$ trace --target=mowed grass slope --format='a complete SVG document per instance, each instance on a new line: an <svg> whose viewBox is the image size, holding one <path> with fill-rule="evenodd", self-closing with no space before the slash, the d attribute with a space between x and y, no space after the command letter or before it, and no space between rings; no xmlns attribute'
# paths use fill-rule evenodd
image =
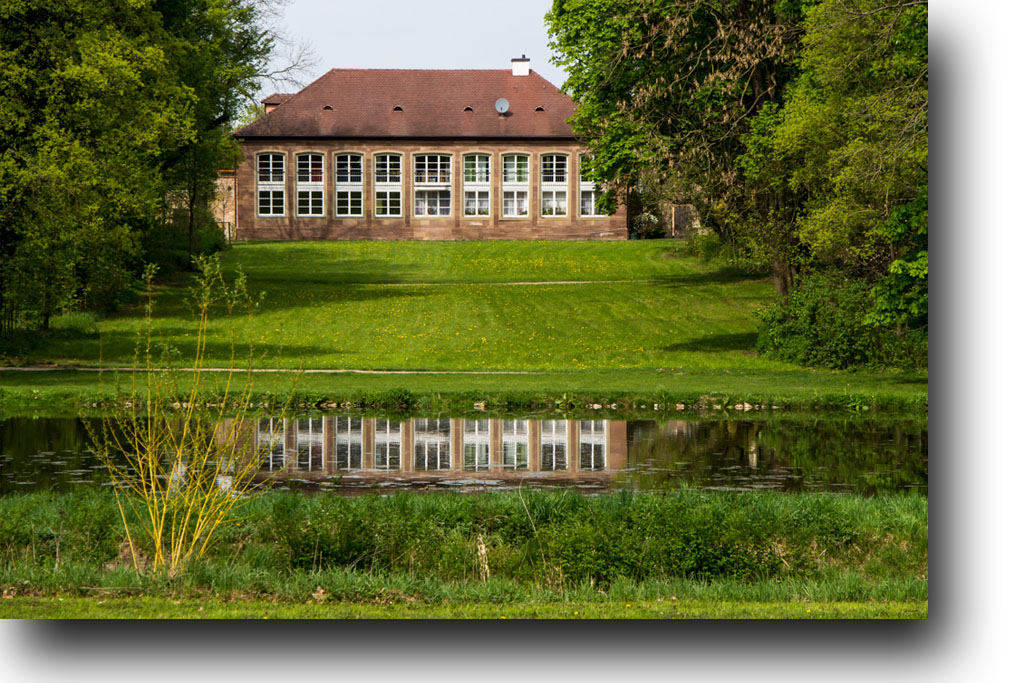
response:
<svg viewBox="0 0 1024 683"><path fill-rule="evenodd" d="M252 321L235 320L235 329L256 343L259 367L338 369L499 370L589 370L676 368L688 371L748 370L783 371L794 366L760 359L753 351L757 322L752 312L772 297L771 283L722 264L709 264L679 254L677 244L667 241L606 242L327 242L238 244L224 256L227 272L240 268L248 278L250 292L266 294ZM28 360L63 363L129 365L143 321L141 305L100 322L100 338L47 340ZM186 353L195 343L195 322L178 286L167 286L157 294L154 324L157 335ZM220 317L212 323L206 365L223 367L230 363L229 322Z"/></svg>

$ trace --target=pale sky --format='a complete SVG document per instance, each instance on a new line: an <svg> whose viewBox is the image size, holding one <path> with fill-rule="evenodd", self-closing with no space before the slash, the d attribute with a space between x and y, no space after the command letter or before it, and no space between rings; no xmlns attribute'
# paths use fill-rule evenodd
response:
<svg viewBox="0 0 1024 683"><path fill-rule="evenodd" d="M336 2L325 0L294 0L283 12L280 29L293 40L309 42L320 63L301 79L305 85L332 68L510 69L510 59L524 54L531 59L531 68L558 87L564 82L566 74L552 65L544 16L550 9L553 0L515 0L508 2L494 2L490 0L371 0ZM266 86L264 94L276 91L273 86Z"/></svg>

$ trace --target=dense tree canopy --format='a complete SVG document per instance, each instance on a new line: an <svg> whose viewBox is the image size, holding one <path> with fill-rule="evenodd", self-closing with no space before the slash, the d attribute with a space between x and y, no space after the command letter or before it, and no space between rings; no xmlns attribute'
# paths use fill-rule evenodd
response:
<svg viewBox="0 0 1024 683"><path fill-rule="evenodd" d="M47 327L55 313L77 307L108 308L139 269L147 239L167 230L171 207L199 207L210 195L218 166L232 161L226 126L254 91L272 45L261 25L261 2L247 0L0 0L0 331L19 325ZM189 228L195 212L189 211Z"/></svg>
<svg viewBox="0 0 1024 683"><path fill-rule="evenodd" d="M564 88L580 105L571 123L593 152L593 174L612 198L640 186L673 203L693 203L705 224L736 248L737 257L754 268L770 268L777 291L786 296L802 274L821 271L866 285L872 300L860 323L904 332L927 329L928 54L926 1L922 0L557 0L547 18L556 58L569 74Z"/></svg>

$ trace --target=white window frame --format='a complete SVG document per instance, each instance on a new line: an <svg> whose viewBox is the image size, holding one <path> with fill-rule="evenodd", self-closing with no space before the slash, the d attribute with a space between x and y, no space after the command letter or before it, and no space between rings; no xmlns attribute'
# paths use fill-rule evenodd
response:
<svg viewBox="0 0 1024 683"><path fill-rule="evenodd" d="M419 218L446 218L452 216L451 196L452 174L452 155L447 153L431 152L413 155L413 172L414 193L413 216Z"/></svg>
<svg viewBox="0 0 1024 683"><path fill-rule="evenodd" d="M471 153L463 156L463 217L490 217L490 200L491 154ZM474 171L471 177L469 171L469 162L472 158ZM481 160L484 168L483 173L480 172ZM472 201L473 213L470 213L469 208ZM483 202L484 212L479 211Z"/></svg>
<svg viewBox="0 0 1024 683"><path fill-rule="evenodd" d="M529 447L528 420L502 420L501 449L501 468L507 470L527 470L529 466Z"/></svg>
<svg viewBox="0 0 1024 683"><path fill-rule="evenodd" d="M362 418L338 417L335 420L335 434L334 457L335 468L339 470L362 470Z"/></svg>
<svg viewBox="0 0 1024 683"><path fill-rule="evenodd" d="M414 216L418 218L438 218L451 217L451 189L439 189L435 188L429 189L417 188L414 193Z"/></svg>
<svg viewBox="0 0 1024 683"><path fill-rule="evenodd" d="M323 467L324 445L324 418L300 418L295 420L296 442L296 453L295 464L297 469L304 471L322 471Z"/></svg>
<svg viewBox="0 0 1024 683"><path fill-rule="evenodd" d="M285 469L286 463L285 438L287 422L279 418L260 418L257 422L257 451L260 455L261 461L265 460L269 471L274 472L276 462L278 471Z"/></svg>
<svg viewBox="0 0 1024 683"><path fill-rule="evenodd" d="M585 157L581 156L579 160L579 191L578 196L580 217L606 217L607 214L598 213L597 205L597 201L601 194L595 183L585 178L583 171L583 161ZM591 198L589 200L590 210L589 214L584 212L587 203L584 199L584 193L589 193Z"/></svg>
<svg viewBox="0 0 1024 683"><path fill-rule="evenodd" d="M272 217L285 216L287 211L285 185L285 154L281 152L268 151L256 153L256 181L257 186L256 199L256 209L258 217ZM261 197L262 193L268 193L270 212L264 212L261 208ZM261 166L264 156L268 158L266 174ZM274 201L275 197L279 200L280 210L275 212Z"/></svg>
<svg viewBox="0 0 1024 683"><path fill-rule="evenodd" d="M401 469L401 422L387 419L374 419L374 470L396 471ZM393 461L395 465L391 466Z"/></svg>
<svg viewBox="0 0 1024 683"><path fill-rule="evenodd" d="M380 218L399 218L403 215L402 208L402 172L403 160L401 154L392 152L382 152L374 154L374 216ZM381 194L385 195L384 200L387 210L384 214L379 212L380 205L379 203ZM387 159L382 170L380 162L383 157ZM397 203L397 214L390 211ZM397 164L392 162L396 158Z"/></svg>
<svg viewBox="0 0 1024 683"><path fill-rule="evenodd" d="M484 471L490 469L490 421L486 419L479 420L463 419L463 452L462 467L464 471Z"/></svg>
<svg viewBox="0 0 1024 683"><path fill-rule="evenodd" d="M566 420L540 420L540 444L541 448L539 470L555 472L562 471L568 471L568 424ZM550 467L545 466L545 458L550 458ZM561 447L561 455L559 458L559 447Z"/></svg>
<svg viewBox="0 0 1024 683"><path fill-rule="evenodd" d="M318 152L303 152L296 155L296 217L325 217L325 212L325 155ZM313 210L314 200L318 194L320 205L318 213ZM314 165L314 159L319 159L319 169L318 180ZM303 197L305 193L308 204L308 210L303 212Z"/></svg>
<svg viewBox="0 0 1024 683"><path fill-rule="evenodd" d="M604 471L607 467L607 426L604 420L580 420L579 456L579 471Z"/></svg>
<svg viewBox="0 0 1024 683"><path fill-rule="evenodd" d="M565 218L569 217L568 196L569 155L562 153L546 153L541 156L541 183L540 187L541 195L541 218Z"/></svg>
<svg viewBox="0 0 1024 683"><path fill-rule="evenodd" d="M450 471L452 467L451 442L451 420L447 418L439 419L414 419L413 448L413 471Z"/></svg>
<svg viewBox="0 0 1024 683"><path fill-rule="evenodd" d="M363 189L363 154L347 152L336 153L334 159L335 185L335 217L362 217L365 205ZM359 209L358 213L350 211L353 195L358 195ZM340 197L342 193L346 193L346 203L349 208L348 212L341 212L342 203ZM339 168L341 158L346 158L346 173L342 174ZM357 167L353 173L353 161Z"/></svg>
<svg viewBox="0 0 1024 683"><path fill-rule="evenodd" d="M529 190L530 172L530 155L521 153L508 153L502 155L502 218L528 218L530 202ZM523 206L523 210L520 214L517 208L509 214L507 202L511 199L513 207ZM525 159L525 174L521 176L519 159ZM516 159L512 167L511 174L507 160Z"/></svg>

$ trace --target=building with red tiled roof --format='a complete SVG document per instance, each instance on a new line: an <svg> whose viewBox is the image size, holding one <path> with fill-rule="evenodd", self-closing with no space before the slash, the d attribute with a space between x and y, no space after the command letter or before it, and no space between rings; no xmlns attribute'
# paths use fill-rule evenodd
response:
<svg viewBox="0 0 1024 683"><path fill-rule="evenodd" d="M625 208L611 215L598 214L595 203L599 190L579 174L582 146L566 120L574 111L574 102L530 68L528 58L514 59L510 70L333 69L296 94L278 93L263 99L264 116L235 131L244 155L235 175L235 239L623 239L627 237Z"/></svg>

